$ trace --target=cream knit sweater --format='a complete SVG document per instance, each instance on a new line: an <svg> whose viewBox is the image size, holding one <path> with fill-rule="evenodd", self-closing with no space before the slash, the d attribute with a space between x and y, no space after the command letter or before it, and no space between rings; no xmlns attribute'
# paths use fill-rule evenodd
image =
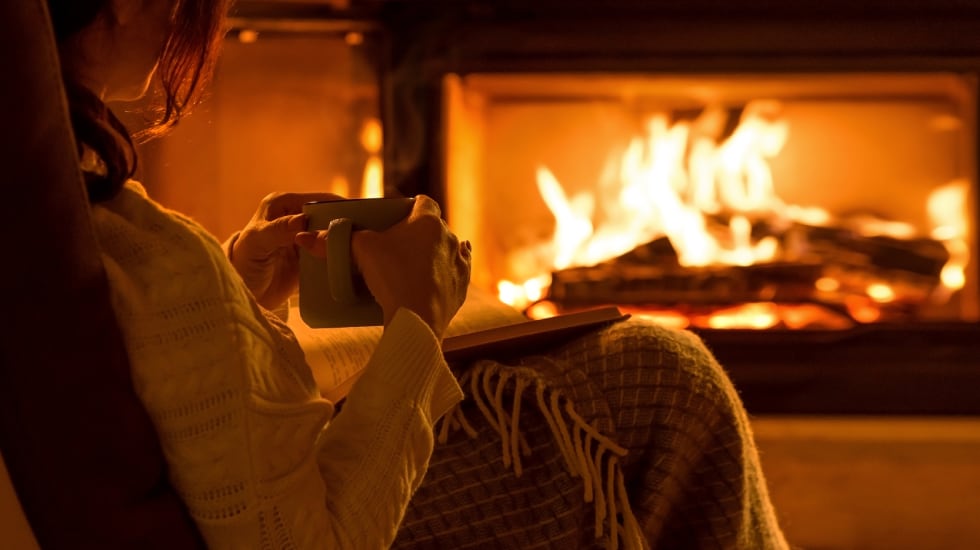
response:
<svg viewBox="0 0 980 550"><path fill-rule="evenodd" d="M113 294L114 307L125 336L132 365L135 388L156 425L170 469L170 477L211 548L247 549L298 548L384 548L392 542L411 495L423 478L434 444L433 423L463 397L442 356L438 340L414 313L401 309L390 323L364 373L349 396L342 412L334 417L334 406L320 397L301 350L286 327L257 305L225 256L218 242L197 224L151 201L139 184L130 181L114 200L94 206L94 222Z"/></svg>

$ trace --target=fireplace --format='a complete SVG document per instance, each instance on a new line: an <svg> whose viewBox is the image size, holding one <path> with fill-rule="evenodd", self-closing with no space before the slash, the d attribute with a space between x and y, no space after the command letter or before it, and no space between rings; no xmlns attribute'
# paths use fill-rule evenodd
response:
<svg viewBox="0 0 980 550"><path fill-rule="evenodd" d="M444 80L447 205L454 228L478 244L474 282L535 317L609 303L684 329L846 329L877 323L977 320L976 281L968 269L976 250L973 220L976 84L972 76L943 73L861 73L613 74L549 73L448 75Z"/></svg>
<svg viewBox="0 0 980 550"><path fill-rule="evenodd" d="M851 2L580 1L348 1L325 7L314 3L246 2L239 19L251 26L315 21L334 30L354 27L371 46L379 78L385 194L428 193L442 202L450 225L475 245L474 283L535 317L612 303L631 313L697 331L731 374L751 413L980 414L980 381L980 305L977 162L980 157L977 116L980 57L980 8L955 0Z"/></svg>

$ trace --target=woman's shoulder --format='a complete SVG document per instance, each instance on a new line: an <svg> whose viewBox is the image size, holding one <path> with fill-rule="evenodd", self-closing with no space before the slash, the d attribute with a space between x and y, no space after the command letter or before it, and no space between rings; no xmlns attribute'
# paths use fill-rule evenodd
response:
<svg viewBox="0 0 980 550"><path fill-rule="evenodd" d="M180 264L196 258L200 260L215 255L223 255L219 243L207 230L192 220L154 201L139 182L129 180L112 199L94 204L92 210L95 231L104 255L125 261Z"/></svg>
<svg viewBox="0 0 980 550"><path fill-rule="evenodd" d="M202 228L152 200L137 182L129 182L111 199L92 205L93 223L103 263L118 306L124 310L135 309L141 316L158 317L183 306L199 312L203 302L220 309L231 303L241 304L243 309L248 309L248 300L232 267L225 257L219 243Z"/></svg>

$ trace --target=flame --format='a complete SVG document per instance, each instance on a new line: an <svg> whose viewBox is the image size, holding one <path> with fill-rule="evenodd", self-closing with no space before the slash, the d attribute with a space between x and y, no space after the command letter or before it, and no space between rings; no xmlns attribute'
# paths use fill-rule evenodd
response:
<svg viewBox="0 0 980 550"><path fill-rule="evenodd" d="M815 284L816 289L822 292L831 293L837 291L841 285L839 280L835 278L831 277L822 277L816 281Z"/></svg>
<svg viewBox="0 0 980 550"><path fill-rule="evenodd" d="M772 176L767 160L780 152L788 133L788 125L777 116L781 105L773 101L755 101L745 106L739 126L719 145L717 139L728 113L720 107L707 108L694 122L680 121L671 124L666 115L653 115L646 125L646 135L630 141L615 170L617 180L611 195L598 197L584 193L570 197L552 172L542 165L537 171L537 190L555 218L555 229L549 252L551 269L593 265L615 258L659 237L668 236L683 266L744 265L773 260L779 253L779 244L773 236L753 241L749 215L781 211L783 215L827 219L824 212L817 210L788 210L774 193ZM520 284L503 281L499 290L500 299L518 308L535 300L519 291ZM710 233L705 214L731 212L726 236ZM597 226L593 223L599 203L607 207L603 223Z"/></svg>
<svg viewBox="0 0 980 550"><path fill-rule="evenodd" d="M538 189L541 196L555 217L554 247L555 251L552 265L559 270L569 267L576 259L576 251L593 236L593 227L590 220L592 208L587 195L579 195L575 201L569 200L561 185L551 172L542 166L538 170L537 179Z"/></svg>
<svg viewBox="0 0 980 550"><path fill-rule="evenodd" d="M375 198L384 196L383 175L383 164L381 154L383 143L383 135L381 122L378 118L370 117L363 122L359 136L359 143L367 155L360 182L359 198ZM337 174L332 179L328 188L328 192L344 197L351 197L351 183L345 175Z"/></svg>
<svg viewBox="0 0 980 550"><path fill-rule="evenodd" d="M508 280L502 280L498 282L497 287L499 300L518 309L524 309L544 298L547 290L550 286L551 282L551 278L550 274L545 274L529 279L521 284L515 283Z"/></svg>
<svg viewBox="0 0 980 550"><path fill-rule="evenodd" d="M970 258L967 236L969 231L966 208L969 190L969 181L958 179L950 182L936 189L927 200L927 211L933 224L932 237L944 244L951 257L941 272L940 278L944 286L951 291L959 290L965 286L966 278L965 271Z"/></svg>
<svg viewBox="0 0 980 550"><path fill-rule="evenodd" d="M383 168L381 159L378 157L373 157L368 159L365 165L361 187L361 198L378 198L383 196Z"/></svg>
<svg viewBox="0 0 980 550"><path fill-rule="evenodd" d="M376 118L369 118L363 124L360 136L360 143L369 156L366 162L362 178L361 193L361 198L372 198L384 196L383 179L383 166L380 154L382 147L383 138L381 122Z"/></svg>
<svg viewBox="0 0 980 550"><path fill-rule="evenodd" d="M852 295L845 298L844 304L851 317L855 320L862 323L871 323L879 320L881 316L881 309L872 300L855 295Z"/></svg>
<svg viewBox="0 0 980 550"><path fill-rule="evenodd" d="M780 319L777 305L770 302L764 303L752 303L719 310L711 315L707 324L709 328L718 329L727 329L744 328L761 330L771 328L777 325Z"/></svg>
<svg viewBox="0 0 980 550"><path fill-rule="evenodd" d="M887 303L895 300L895 291L890 285L882 283L872 283L867 288L867 295L876 302L881 303Z"/></svg>
<svg viewBox="0 0 980 550"><path fill-rule="evenodd" d="M560 269L573 265L593 265L614 258L658 237L668 236L683 266L702 266L714 264L745 265L772 260L778 253L778 243L772 236L753 242L749 214L783 212L785 207L775 194L768 159L777 155L786 141L788 125L773 114L780 108L775 101L750 102L744 109L740 123L730 137L719 145L713 135L706 135L703 129L717 126L720 108L708 108L693 122L681 121L671 124L665 115L655 115L648 121L646 136L631 140L619 163L617 196L599 197L603 204L611 204L606 222L597 229L592 225L596 199L581 195L569 198L552 172L545 167L539 167L537 180L539 192L556 219L553 247L553 267ZM705 214L731 212L728 235L714 235L708 229Z"/></svg>

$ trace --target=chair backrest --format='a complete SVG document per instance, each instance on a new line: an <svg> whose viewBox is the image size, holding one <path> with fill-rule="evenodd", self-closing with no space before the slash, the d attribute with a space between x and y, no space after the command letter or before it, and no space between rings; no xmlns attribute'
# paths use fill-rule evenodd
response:
<svg viewBox="0 0 980 550"><path fill-rule="evenodd" d="M202 548L200 536L168 481L162 453L153 428L132 387L126 351L110 303L108 288L92 225L71 130L54 37L45 0L7 0L0 3L0 70L3 74L0 161L0 238L3 242L0 287L3 293L5 320L0 331L0 450L23 509L38 541L44 548Z"/></svg>
<svg viewBox="0 0 980 550"><path fill-rule="evenodd" d="M39 547L14 490L4 461L0 452L0 543L5 548L12 550L37 550Z"/></svg>

